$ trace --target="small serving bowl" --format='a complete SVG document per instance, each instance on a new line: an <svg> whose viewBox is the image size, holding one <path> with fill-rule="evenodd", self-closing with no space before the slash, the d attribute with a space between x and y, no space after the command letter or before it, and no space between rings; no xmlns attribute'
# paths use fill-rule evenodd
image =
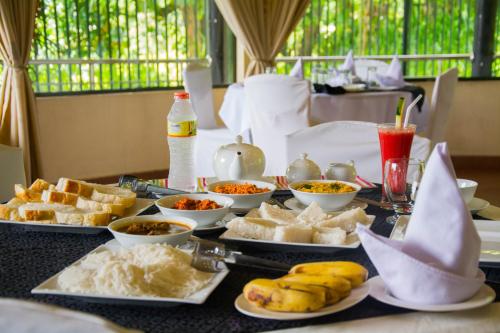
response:
<svg viewBox="0 0 500 333"><path fill-rule="evenodd" d="M164 216L180 216L195 220L198 224L198 227L205 227L223 219L225 215L229 212L230 207L233 205L234 201L230 198L221 195L209 194L181 194L177 195L167 196L156 201L155 204ZM212 200L222 207L217 209L201 210L181 210L172 208L176 202L185 198L196 200Z"/></svg>
<svg viewBox="0 0 500 333"><path fill-rule="evenodd" d="M207 192L211 194L219 195L230 198L234 201L232 208L239 209L247 209L256 208L260 206L263 201L269 200L276 189L276 185L269 183L261 181L251 180L231 180L229 181L221 181L210 184L208 186ZM254 194L230 194L220 193L214 192L215 187L219 185L224 185L226 184L253 184L259 188L268 188L270 191Z"/></svg>
<svg viewBox="0 0 500 333"><path fill-rule="evenodd" d="M354 183L336 180L307 180L305 181L300 181L289 184L289 188L296 199L303 204L307 206L314 202L316 202L323 210L334 211L342 208L349 204L355 197L357 193L361 190L361 186ZM351 192L339 193L313 193L300 191L295 189L300 185L313 182L318 183L342 183L353 187L355 190Z"/></svg>
<svg viewBox="0 0 500 333"><path fill-rule="evenodd" d="M171 216L153 215L147 215L143 216L134 216L120 219L113 222L108 225L108 229L113 235L116 240L124 247L131 247L138 244L143 244L164 243L175 246L184 244L192 234L194 229L197 227L197 222L191 219L185 217L170 215ZM164 223L173 222L186 226L188 230L179 233L159 235L134 235L118 231L116 230L136 222L149 223L160 222Z"/></svg>
<svg viewBox="0 0 500 333"><path fill-rule="evenodd" d="M462 179L457 179L457 184L461 193L462 196L466 204L469 204L472 200L473 199L478 186L478 183L472 180Z"/></svg>

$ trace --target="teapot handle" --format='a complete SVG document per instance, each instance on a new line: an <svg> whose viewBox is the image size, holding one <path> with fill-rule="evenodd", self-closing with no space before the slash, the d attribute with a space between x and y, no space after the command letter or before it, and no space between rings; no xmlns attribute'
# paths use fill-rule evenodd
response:
<svg viewBox="0 0 500 333"><path fill-rule="evenodd" d="M352 160L348 160L347 164L353 167L355 167L355 162Z"/></svg>

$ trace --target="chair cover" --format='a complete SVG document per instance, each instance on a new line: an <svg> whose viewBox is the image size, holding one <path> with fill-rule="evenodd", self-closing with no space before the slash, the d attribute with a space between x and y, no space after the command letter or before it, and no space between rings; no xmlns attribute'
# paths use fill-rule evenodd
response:
<svg viewBox="0 0 500 333"><path fill-rule="evenodd" d="M445 140L445 136L449 117L453 100L455 87L457 82L458 72L456 68L453 68L440 75L436 78L431 101L429 121L427 137L431 140L433 146L437 143Z"/></svg>
<svg viewBox="0 0 500 333"><path fill-rule="evenodd" d="M26 185L25 172L23 158L23 152L21 148L8 146L0 144L0 164L2 172L0 172L0 203L7 201L13 197L14 197L14 185L19 184Z"/></svg>
<svg viewBox="0 0 500 333"><path fill-rule="evenodd" d="M186 90L190 95L191 102L194 110L198 118L198 128L203 129L210 129L217 128L216 120L214 114L214 107L212 87L212 78L211 69L209 66L198 63L189 63L183 71L184 85Z"/></svg>
<svg viewBox="0 0 500 333"><path fill-rule="evenodd" d="M316 162L324 172L330 162L340 162L344 163L349 160L353 160L358 174L365 179L374 182L381 183L382 171L380 149L377 127L375 123L352 121L337 121L322 124L301 130L286 136L286 146L287 162L289 163L298 158L301 153L308 153L310 159ZM413 142L411 152L411 157L426 161L429 154L430 150L430 141L424 137L415 136Z"/></svg>
<svg viewBox="0 0 500 333"><path fill-rule="evenodd" d="M311 93L309 81L295 78L287 75L264 74L250 77L244 81L245 97L245 111L250 112L250 124L253 143L262 149L266 157L266 164L265 175L282 175L286 173L287 163L285 148L285 136L291 133L309 126L310 98Z"/></svg>

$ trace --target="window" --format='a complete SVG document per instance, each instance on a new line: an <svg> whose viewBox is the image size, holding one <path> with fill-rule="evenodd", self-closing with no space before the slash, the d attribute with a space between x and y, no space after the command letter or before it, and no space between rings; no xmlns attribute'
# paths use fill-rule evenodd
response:
<svg viewBox="0 0 500 333"><path fill-rule="evenodd" d="M471 60L474 32L476 1L472 0L353 0L330 1L326 0L312 0L309 9L290 37L278 58L278 72L288 72L294 60L289 57L304 56L345 56L351 48L356 57L371 56L389 61L394 54L411 56L407 59L403 56L405 75L409 77L431 77L448 68L457 67L461 77L470 77L472 72ZM500 77L500 15L496 16L496 59L493 64L492 75ZM315 63L325 68L329 66L337 67L343 60L338 58ZM311 62L306 62L306 76L311 70Z"/></svg>
<svg viewBox="0 0 500 333"><path fill-rule="evenodd" d="M116 90L182 86L182 68L189 62L205 59L212 54L210 36L222 36L223 40L214 44L234 48L234 37L226 32L219 35L209 33L212 28L210 17L216 9L213 1L199 0L41 0L37 18L29 71L35 92L64 92L106 90ZM232 62L225 61L220 79L218 83L231 82L233 73L231 70ZM226 59L231 59L231 54L225 54Z"/></svg>

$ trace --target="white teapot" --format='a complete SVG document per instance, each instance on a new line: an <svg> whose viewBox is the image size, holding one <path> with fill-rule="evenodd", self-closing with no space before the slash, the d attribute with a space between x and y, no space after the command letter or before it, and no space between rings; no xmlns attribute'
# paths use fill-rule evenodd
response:
<svg viewBox="0 0 500 333"><path fill-rule="evenodd" d="M357 174L355 168L353 160L349 160L346 164L342 163L330 163L328 167L325 171L325 178L332 180L338 180L350 182L355 182Z"/></svg>
<svg viewBox="0 0 500 333"><path fill-rule="evenodd" d="M251 144L246 144L242 142L242 136L238 135L235 139L236 143L221 146L214 155L213 164L213 168L216 175L219 180L258 179L262 177L265 167L265 156L261 149Z"/></svg>
<svg viewBox="0 0 500 333"><path fill-rule="evenodd" d="M321 170L318 165L311 160L307 158L308 154L302 153L300 156L300 158L291 163L288 167L286 173L287 180L289 184L295 182L305 180L319 180L321 177Z"/></svg>

